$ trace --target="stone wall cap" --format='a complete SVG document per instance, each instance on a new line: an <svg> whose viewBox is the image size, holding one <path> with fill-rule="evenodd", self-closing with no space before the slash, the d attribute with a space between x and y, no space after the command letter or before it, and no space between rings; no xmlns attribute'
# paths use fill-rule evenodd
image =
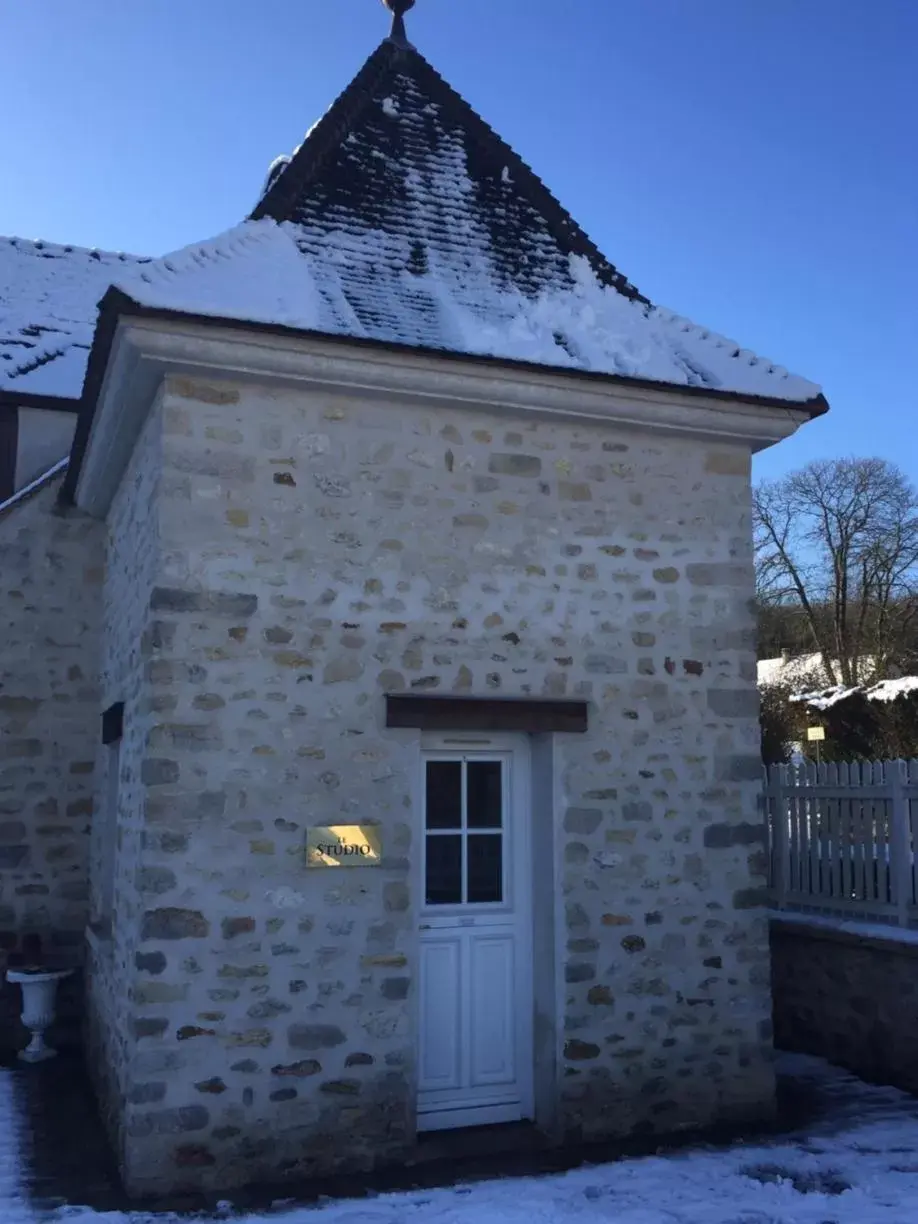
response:
<svg viewBox="0 0 918 1224"><path fill-rule="evenodd" d="M918 930L884 926L877 923L860 922L817 915L772 913L770 919L772 934L838 943L853 947L871 948L918 959Z"/></svg>

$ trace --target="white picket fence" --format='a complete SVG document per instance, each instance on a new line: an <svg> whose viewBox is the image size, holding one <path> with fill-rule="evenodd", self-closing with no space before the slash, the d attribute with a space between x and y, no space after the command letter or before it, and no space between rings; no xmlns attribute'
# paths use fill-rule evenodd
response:
<svg viewBox="0 0 918 1224"><path fill-rule="evenodd" d="M916 847L918 843L918 760L772 767L767 770L764 795L772 892L776 908L838 915L849 918L907 926L918 925L916 889Z"/></svg>

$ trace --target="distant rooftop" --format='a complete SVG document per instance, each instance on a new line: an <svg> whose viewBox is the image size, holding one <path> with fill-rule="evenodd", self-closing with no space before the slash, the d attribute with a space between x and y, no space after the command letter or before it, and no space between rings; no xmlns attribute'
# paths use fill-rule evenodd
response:
<svg viewBox="0 0 918 1224"><path fill-rule="evenodd" d="M96 305L110 283L146 261L140 257L16 238L0 238L0 390L44 396L79 397L96 320Z"/></svg>
<svg viewBox="0 0 918 1224"><path fill-rule="evenodd" d="M826 686L829 682L820 652L798 655L785 654L773 658L759 660L757 664L757 681L759 686L794 686L802 682L812 687Z"/></svg>

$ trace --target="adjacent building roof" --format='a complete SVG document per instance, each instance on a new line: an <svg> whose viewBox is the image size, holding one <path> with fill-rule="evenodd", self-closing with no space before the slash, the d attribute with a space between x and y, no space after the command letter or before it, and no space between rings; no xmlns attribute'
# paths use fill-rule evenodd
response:
<svg viewBox="0 0 918 1224"><path fill-rule="evenodd" d="M801 703L815 710L824 711L856 695L862 696L865 700L887 703L911 696L918 690L918 676L905 676L892 679L882 680L872 684L849 687L836 686L817 691L811 691L791 696L790 701Z"/></svg>
<svg viewBox="0 0 918 1224"><path fill-rule="evenodd" d="M401 36L384 40L349 86L290 157L276 160L265 191L249 220L225 234L156 261L11 242L5 256L17 262L14 279L0 271L0 352L7 355L5 385L46 394L78 394L98 298L110 282L140 305L189 314L294 327L334 335L461 354L489 356L798 403L816 414L826 408L817 386L650 302L608 261L529 168ZM4 300L13 284L23 289L15 305Z"/></svg>
<svg viewBox="0 0 918 1224"><path fill-rule="evenodd" d="M5 392L21 396L79 397L96 321L96 305L110 283L147 261L140 257L21 239L0 237L0 399Z"/></svg>
<svg viewBox="0 0 918 1224"><path fill-rule="evenodd" d="M841 688L829 688L830 680L821 654L817 652L794 655L787 652L780 656L768 659L760 659L757 663L757 683L760 688L775 687L793 688L799 693L803 691L811 692L818 689L833 693L843 692ZM859 660L860 675L871 677L876 674L876 661L873 655L864 655ZM831 665L836 676L841 669L838 659L831 659ZM891 684L892 680L877 682L870 680L875 687L881 688L883 684Z"/></svg>
<svg viewBox="0 0 918 1224"><path fill-rule="evenodd" d="M777 686L798 686L802 684L812 687L829 683L822 657L818 652L797 655L785 654L773 658L757 660L757 682L760 687Z"/></svg>

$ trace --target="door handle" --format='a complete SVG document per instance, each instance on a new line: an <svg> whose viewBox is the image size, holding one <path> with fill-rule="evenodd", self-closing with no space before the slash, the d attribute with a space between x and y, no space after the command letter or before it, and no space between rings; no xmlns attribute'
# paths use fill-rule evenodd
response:
<svg viewBox="0 0 918 1224"><path fill-rule="evenodd" d="M420 930L427 930L432 929L432 924L422 923L419 927Z"/></svg>

